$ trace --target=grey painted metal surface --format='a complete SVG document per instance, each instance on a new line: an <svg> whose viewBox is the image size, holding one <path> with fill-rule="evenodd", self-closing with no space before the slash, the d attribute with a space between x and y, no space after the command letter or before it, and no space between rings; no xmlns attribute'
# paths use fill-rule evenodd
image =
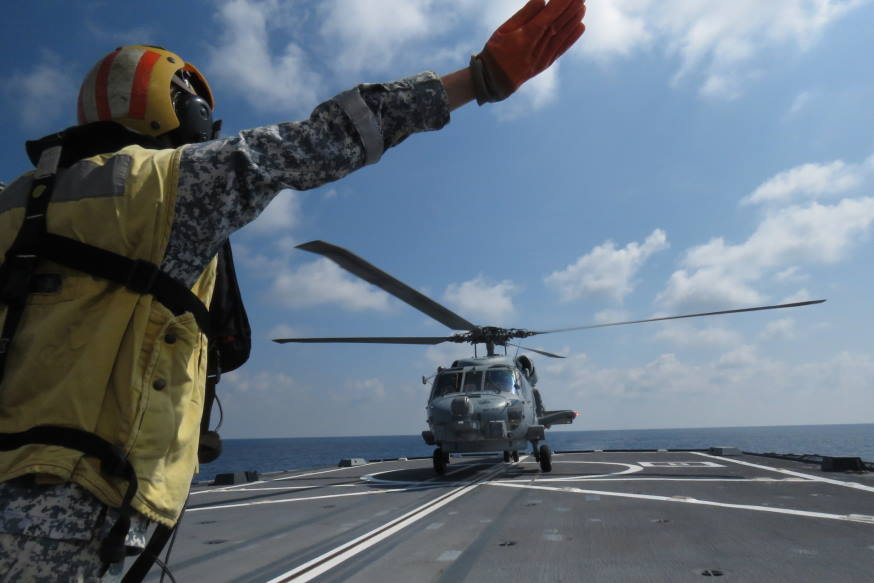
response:
<svg viewBox="0 0 874 583"><path fill-rule="evenodd" d="M240 582L296 581L343 582L552 582L563 581L652 582L713 581L776 582L869 581L874 563L874 474L824 473L816 465L747 455L723 457L691 452L599 452L555 454L552 473L543 474L530 456L505 464L496 456L453 458L444 476L434 477L430 459L370 463L363 466L292 472L265 476L257 484L194 488L169 564L178 581ZM156 568L147 580L160 579Z"/></svg>

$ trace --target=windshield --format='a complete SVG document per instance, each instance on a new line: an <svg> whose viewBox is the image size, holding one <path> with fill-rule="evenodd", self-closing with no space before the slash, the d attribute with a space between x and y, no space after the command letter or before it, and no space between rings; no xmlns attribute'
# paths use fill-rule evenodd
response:
<svg viewBox="0 0 874 583"><path fill-rule="evenodd" d="M469 371L465 373L463 388L463 391L467 393L479 392L481 391L482 379L483 375L482 371Z"/></svg>
<svg viewBox="0 0 874 583"><path fill-rule="evenodd" d="M445 372L438 374L434 382L433 398L444 396L448 394L461 392L470 393L484 392L503 393L516 393L516 389L512 370L502 368L484 371L470 370L464 373L460 372Z"/></svg>
<svg viewBox="0 0 874 583"><path fill-rule="evenodd" d="M486 371L485 377L484 390L488 392L504 392L515 393L514 379L513 372L508 369L493 369Z"/></svg>
<svg viewBox="0 0 874 583"><path fill-rule="evenodd" d="M433 397L439 397L451 393L459 392L461 376L461 372L448 372L439 374L435 380L434 387Z"/></svg>

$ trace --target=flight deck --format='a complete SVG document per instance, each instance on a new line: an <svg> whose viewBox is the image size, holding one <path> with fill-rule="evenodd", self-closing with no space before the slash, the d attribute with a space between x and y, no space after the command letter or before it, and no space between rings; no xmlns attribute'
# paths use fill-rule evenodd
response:
<svg viewBox="0 0 874 583"><path fill-rule="evenodd" d="M169 567L177 581L242 582L541 582L671 582L712 580L754 582L874 581L874 472L823 472L820 465L753 455L715 455L706 450L687 451L606 451L554 453L552 473L543 473L530 454L508 464L498 455L452 457L443 476L435 476L430 458L368 462L363 465L274 473L250 482L224 486L195 485L170 556ZM159 581L161 572L155 566L146 581Z"/></svg>

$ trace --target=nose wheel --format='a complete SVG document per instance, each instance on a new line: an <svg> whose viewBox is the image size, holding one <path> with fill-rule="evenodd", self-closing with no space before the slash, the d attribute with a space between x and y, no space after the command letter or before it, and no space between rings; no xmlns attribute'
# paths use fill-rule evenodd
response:
<svg viewBox="0 0 874 583"><path fill-rule="evenodd" d="M548 445L545 444L540 446L539 451L539 461L542 472L546 473L551 472L552 467L551 462L551 458L552 452Z"/></svg>
<svg viewBox="0 0 874 583"><path fill-rule="evenodd" d="M443 451L442 448L436 448L433 453L432 459L433 461L433 466L435 473L439 475L444 475L446 466L449 462L449 457L448 453Z"/></svg>

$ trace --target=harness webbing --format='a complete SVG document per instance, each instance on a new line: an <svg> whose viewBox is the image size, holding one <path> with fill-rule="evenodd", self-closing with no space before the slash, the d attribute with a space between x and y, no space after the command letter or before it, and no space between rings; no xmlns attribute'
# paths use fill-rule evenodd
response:
<svg viewBox="0 0 874 583"><path fill-rule="evenodd" d="M52 194L56 170L56 166L43 172L42 168L38 171L31 190L27 198L23 223L12 244L7 251L4 263L0 267L0 302L7 303L7 312L0 337L0 382L2 382L7 357L12 339L23 315L26 301L35 269L40 259L39 250L42 238L46 232L46 214ZM59 156L60 148L56 147Z"/></svg>
<svg viewBox="0 0 874 583"><path fill-rule="evenodd" d="M0 337L0 383L3 379L6 361L13 338L23 315L36 266L44 258L73 269L123 285L135 293L152 295L176 315L191 311L203 333L210 337L210 318L208 309L192 291L148 261L136 260L69 238L46 232L46 214L52 193L55 173L35 180L26 204L24 221L0 268L0 301L8 305L7 313Z"/></svg>
<svg viewBox="0 0 874 583"><path fill-rule="evenodd" d="M74 449L100 460L102 471L111 476L126 480L128 484L121 505L118 509L119 517L102 543L100 549L100 558L105 563L113 563L123 560L125 556L125 539L130 527L131 503L138 487L138 481L133 467L120 448L92 433L78 429L56 426L37 426L18 433L0 433L0 451L11 451L29 444L38 444L51 445Z"/></svg>
<svg viewBox="0 0 874 583"><path fill-rule="evenodd" d="M155 264L142 260L136 260L69 238L49 233L45 233L38 251L44 258L85 273L117 283L138 294L150 294L177 316L185 312L192 312L202 332L210 337L210 324L209 313L206 307L194 293L184 285L161 270Z"/></svg>

